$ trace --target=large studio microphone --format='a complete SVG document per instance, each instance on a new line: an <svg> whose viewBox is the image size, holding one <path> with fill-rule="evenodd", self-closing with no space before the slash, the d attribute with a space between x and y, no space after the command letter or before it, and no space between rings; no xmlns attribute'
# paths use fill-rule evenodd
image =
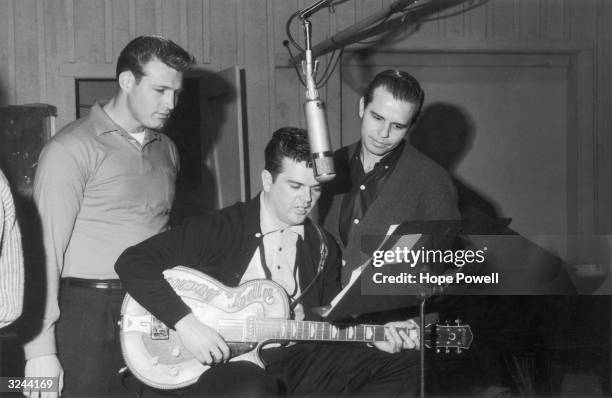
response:
<svg viewBox="0 0 612 398"><path fill-rule="evenodd" d="M335 172L333 158L333 152L331 149L330 138L328 133L324 102L317 97L309 98L307 95L307 99L304 105L309 142L313 162L313 166L316 180L320 182L325 182L329 181L335 177Z"/></svg>
<svg viewBox="0 0 612 398"><path fill-rule="evenodd" d="M310 22L304 21L306 41L305 59L302 66L306 82L306 99L304 106L309 143L312 157L314 171L316 180L320 182L326 182L332 180L335 176L335 172L333 160L333 153L328 132L327 121L324 102L320 101L314 78L316 71L316 62L313 66L312 53L310 46Z"/></svg>

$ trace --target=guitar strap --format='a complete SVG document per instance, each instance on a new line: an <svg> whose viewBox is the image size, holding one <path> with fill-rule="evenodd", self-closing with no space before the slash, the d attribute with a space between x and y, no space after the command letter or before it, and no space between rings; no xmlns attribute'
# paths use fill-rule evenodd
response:
<svg viewBox="0 0 612 398"><path fill-rule="evenodd" d="M301 291L300 295L295 298L290 305L290 309L292 312L299 303L300 303L307 292L312 289L316 281L322 273L329 251L328 248L325 235L321 227L312 221L310 224L314 227L320 242L320 253L319 260L315 276L313 278L309 284ZM261 264L267 280L272 280L270 271L265 258L265 251L263 241L263 235L258 243ZM297 272L297 266L294 271ZM299 281L295 282L299 284Z"/></svg>

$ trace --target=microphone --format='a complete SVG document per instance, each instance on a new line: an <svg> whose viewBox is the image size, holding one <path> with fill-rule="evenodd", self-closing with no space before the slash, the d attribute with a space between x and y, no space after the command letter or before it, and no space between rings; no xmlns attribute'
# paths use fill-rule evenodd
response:
<svg viewBox="0 0 612 398"><path fill-rule="evenodd" d="M306 41L305 59L302 63L303 72L306 82L306 99L304 106L309 144L312 157L315 179L320 182L326 182L332 180L335 176L335 171L333 161L333 154L327 127L327 119L325 113L325 105L319 98L318 92L316 86L314 76L316 72L317 62L313 62L312 52L310 46L310 21L303 20L304 24Z"/></svg>
<svg viewBox="0 0 612 398"><path fill-rule="evenodd" d="M327 127L327 122L324 103L318 98L307 99L304 105L308 137L312 158L314 171L316 180L320 182L326 182L332 180L335 176L335 172L330 140Z"/></svg>

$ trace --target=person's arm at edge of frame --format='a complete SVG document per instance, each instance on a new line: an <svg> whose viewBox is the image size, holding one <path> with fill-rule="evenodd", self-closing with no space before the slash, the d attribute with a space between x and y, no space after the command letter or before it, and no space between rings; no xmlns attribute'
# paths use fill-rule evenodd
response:
<svg viewBox="0 0 612 398"><path fill-rule="evenodd" d="M21 244L21 235L19 226L17 222L14 204L9 184L1 170L0 172L0 328L10 325L14 321L21 315L23 307L23 294L24 272L23 254Z"/></svg>

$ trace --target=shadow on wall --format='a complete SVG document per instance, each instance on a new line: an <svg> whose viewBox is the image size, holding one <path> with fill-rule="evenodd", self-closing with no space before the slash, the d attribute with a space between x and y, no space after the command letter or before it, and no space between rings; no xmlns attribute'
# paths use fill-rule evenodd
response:
<svg viewBox="0 0 612 398"><path fill-rule="evenodd" d="M170 223L174 225L180 224L185 217L201 214L215 208L217 191L217 183L212 165L207 159L211 159L214 148L220 137L220 127L226 120L226 101L232 101L236 94L235 90L230 83L226 81L217 74L200 69L185 77L183 90L176 108L164 129L164 133L168 135L177 146L180 156L180 170L177 178L175 198ZM222 100L215 96L216 91L226 93Z"/></svg>
<svg viewBox="0 0 612 398"><path fill-rule="evenodd" d="M463 219L477 222L483 222L500 217L499 206L493 199L487 197L466 181L456 175L456 170L459 164L465 157L473 145L476 128L473 120L464 109L457 105L448 103L438 102L426 106L416 126L411 130L410 143L449 172L457 189L459 200L459 208Z"/></svg>

